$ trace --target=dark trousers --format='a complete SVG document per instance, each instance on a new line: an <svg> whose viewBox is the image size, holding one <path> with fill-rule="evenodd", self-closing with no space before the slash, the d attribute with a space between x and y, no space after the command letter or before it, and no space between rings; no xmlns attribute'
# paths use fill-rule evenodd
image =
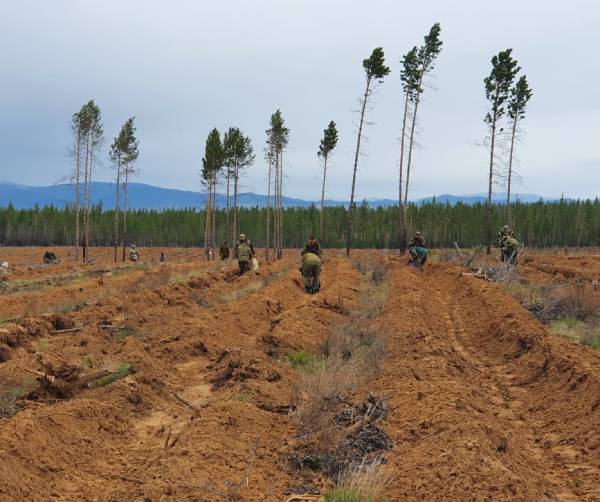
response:
<svg viewBox="0 0 600 502"><path fill-rule="evenodd" d="M247 261L240 261L238 262L240 273L240 275L244 274L245 272L250 271L250 263Z"/></svg>

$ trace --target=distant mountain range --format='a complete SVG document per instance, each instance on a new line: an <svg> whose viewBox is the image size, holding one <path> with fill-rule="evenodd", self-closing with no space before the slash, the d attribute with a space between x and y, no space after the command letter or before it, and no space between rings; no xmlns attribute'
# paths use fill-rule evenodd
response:
<svg viewBox="0 0 600 502"><path fill-rule="evenodd" d="M60 184L42 187L28 186L0 181L0 207L5 207L11 202L16 209L32 208L37 204L41 207L50 205L61 207L74 202L74 189L72 184ZM133 209L199 208L204 207L206 200L206 193L165 188L140 183L129 183L129 206ZM114 183L104 182L93 182L92 187L92 202L96 205L101 203L104 208L110 209L114 208L115 187ZM454 204L459 203L473 204L487 201L486 194L456 195L443 194L434 198L437 202ZM266 206L268 196L247 192L238 194L238 203L240 207ZM320 202L287 197L282 197L283 207L309 207ZM514 200L528 203L543 200L551 201L557 199L550 199L534 194L516 194ZM387 207L397 204L397 201L389 199L366 199L370 207ZM326 199L326 206L348 206L348 201ZM218 207L226 207L226 196L218 193L216 197ZM494 196L494 202L504 202L506 195L499 193ZM412 201L418 204L430 202L434 197L429 197Z"/></svg>

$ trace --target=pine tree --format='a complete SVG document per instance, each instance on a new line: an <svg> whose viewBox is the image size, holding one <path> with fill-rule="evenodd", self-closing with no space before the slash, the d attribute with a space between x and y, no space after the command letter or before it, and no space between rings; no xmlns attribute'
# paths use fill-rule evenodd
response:
<svg viewBox="0 0 600 502"><path fill-rule="evenodd" d="M505 49L491 59L492 69L490 75L484 79L486 97L490 104L490 109L484 119L489 128L490 140L489 148L490 152L488 183L488 192L486 222L485 239L487 254L491 254L493 215L492 195L493 191L493 178L496 173L495 168L497 137L499 130L499 121L505 115L507 102L514 79L520 69L516 60L512 58L512 49Z"/></svg>
<svg viewBox="0 0 600 502"><path fill-rule="evenodd" d="M324 136L320 143L318 155L323 161L323 175L321 199L320 210L320 236L321 244L324 245L324 202L326 182L327 168L328 160L331 153L336 147L338 140L338 133L335 121L330 121L327 128L324 131Z"/></svg>
<svg viewBox="0 0 600 502"><path fill-rule="evenodd" d="M124 173L125 177L124 188L124 193L125 197L124 206L123 236L122 251L122 261L124 262L126 258L126 247L128 239L128 234L127 221L129 210L129 176L137 173L136 172L134 165L139 155L139 142L136 136L136 127L134 123L136 117L132 117L127 120L123 126L123 144L122 157L124 164Z"/></svg>
<svg viewBox="0 0 600 502"><path fill-rule="evenodd" d="M110 148L109 157L116 171L115 196L114 221L114 262L117 262L117 255L119 243L119 224L120 202L119 192L122 168L122 161L124 138L124 130L122 128L118 136L114 138L114 140Z"/></svg>
<svg viewBox="0 0 600 502"><path fill-rule="evenodd" d="M268 137L267 142L268 153L269 157L272 161L272 166L275 170L274 183L274 229L273 242L275 258L280 260L283 250L283 217L284 215L282 203L283 175L283 153L289 141L289 131L279 109L271 116L270 127L266 132Z"/></svg>
<svg viewBox="0 0 600 502"><path fill-rule="evenodd" d="M229 184L230 180L233 182L233 203L231 228L228 226L226 235L231 238L234 243L238 234L238 222L237 218L238 208L238 193L240 177L245 170L254 163L255 157L250 137L245 137L239 128L231 127L224 135L223 143L224 161L227 171L227 197L229 202ZM228 225L230 221L229 206L228 201L226 214Z"/></svg>
<svg viewBox="0 0 600 502"><path fill-rule="evenodd" d="M83 109L73 115L71 125L74 144L72 154L74 162L72 179L73 179L75 191L75 237L74 241L75 253L75 260L79 261L80 233L80 226L81 220L80 216L81 206L81 163L82 145L85 140L85 125L82 119Z"/></svg>
<svg viewBox="0 0 600 502"><path fill-rule="evenodd" d="M443 42L440 39L441 27L439 23L435 23L431 28L428 34L424 38L424 43L418 50L416 55L415 66L411 71L407 84L411 86L411 90L407 96L412 102L413 107L412 112L407 164L403 206L406 206L408 202L408 196L413 155L418 111L424 89L424 82L426 77L435 68L435 62L441 51ZM407 235L407 223L406 218L403 218L404 227L401 231L403 237ZM405 239L400 241L400 247L401 251L406 250L406 244Z"/></svg>
<svg viewBox="0 0 600 502"><path fill-rule="evenodd" d="M215 255L215 210L216 188L224 163L224 153L219 131L215 127L208 135L205 146L205 153L202 162L203 165L201 173L203 185L206 187L207 193L205 231L205 236L204 240L206 255L208 259L214 259Z"/></svg>
<svg viewBox="0 0 600 502"><path fill-rule="evenodd" d="M83 258L85 262L89 259L88 252L91 230L91 217L92 213L91 194L93 167L98 151L102 144L104 137L100 108L91 100L81 109L80 116L85 137L85 142L84 146L85 150L84 203L84 237Z"/></svg>
<svg viewBox="0 0 600 502"><path fill-rule="evenodd" d="M407 125L409 117L409 103L414 103L416 90L418 89L419 76L418 65L418 50L416 46L403 57L402 61L401 78L404 94L404 106L400 144L399 177L399 212L398 223L399 233L398 237L400 254L402 254L406 251L407 243L407 205L404 201L403 190L403 172L404 164L405 144L407 133Z"/></svg>
<svg viewBox="0 0 600 502"><path fill-rule="evenodd" d="M365 72L365 89L364 94L361 99L361 106L360 117L353 171L351 194L347 217L347 240L346 253L349 257L353 236L353 216L356 179L364 122L366 108L373 91L374 84L382 83L384 77L390 73L389 67L385 66L384 53L382 48L375 48L369 58L363 60L363 68Z"/></svg>
<svg viewBox="0 0 600 502"><path fill-rule="evenodd" d="M525 113L527 105L533 94L528 84L527 77L524 75L519 78L516 84L511 90L511 95L508 104L508 115L512 124L511 129L511 137L509 158L507 184L507 199L506 203L507 221L508 226L512 226L511 198L511 186L514 172L513 167L515 144L517 136L517 126L520 121L525 118Z"/></svg>

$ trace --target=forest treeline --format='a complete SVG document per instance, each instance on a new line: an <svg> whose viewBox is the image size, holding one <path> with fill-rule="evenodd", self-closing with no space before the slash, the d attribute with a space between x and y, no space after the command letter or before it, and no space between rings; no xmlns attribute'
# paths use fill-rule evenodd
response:
<svg viewBox="0 0 600 502"><path fill-rule="evenodd" d="M373 94L391 72L382 47L376 47L362 62L364 82L359 100L358 124L351 179L349 207L324 208L329 161L338 143L339 135L335 120L330 120L315 153L322 167L320 208L283 208L284 160L291 134L280 108L270 115L263 154L267 173L266 208L243 209L238 206L239 181L256 162L254 141L236 126L223 131L213 128L206 137L200 180L207 196L205 210L129 211L129 179L138 173L136 165L140 151L134 115L126 120L112 142L108 156L115 175L115 210L106 211L92 205L91 188L105 139L101 110L93 99L83 104L71 119L73 165L68 176L74 187L72 208L48 208L16 212L10 207L0 212L0 245L72 245L76 260L87 261L87 249L89 245L113 246L115 263L121 247L121 260L125 261L127 244L171 246L204 246L208 257L215 258L218 246L225 241L234 242L243 231L259 246L281 259L283 248L299 246L312 233L317 234L325 247L346 247L347 256L354 247L407 249L409 234L417 228L425 233L431 246L451 246L455 241L464 246L485 244L489 255L492 246L494 226L513 225L526 244L534 246L596 244L597 236L588 224L596 215L597 203L582 202L512 206L511 185L519 176L515 153L532 90L510 48L491 57L491 73L483 81L488 107L484 119L488 129L484 144L489 152L487 204L451 206L433 203L419 206L409 204L410 179L415 169L414 155L418 137L418 114L443 45L440 23L433 23L420 45L414 45L402 58L398 70L400 74L402 113L398 178L398 206L388 208L370 208L365 204L356 204L357 174L363 148L365 129L370 123L367 117L373 109ZM500 182L507 190L506 205L493 205L493 186ZM217 208L216 196L218 188L226 189L226 210Z"/></svg>
<svg viewBox="0 0 600 502"><path fill-rule="evenodd" d="M517 240L530 247L571 246L596 246L600 244L600 200L523 203L512 203L512 217ZM487 204L468 205L460 203L453 205L432 202L424 205L408 205L409 232L422 231L429 247L451 247L455 241L462 247L478 246L487 242L483 223L487 217ZM75 239L73 222L75 209L51 207L17 210L10 205L0 209L0 244L7 246L30 246L73 245ZM128 242L141 246L204 246L203 230L206 223L206 212L192 209L173 209L169 210L129 210ZM399 246L398 207L372 208L365 203L356 206L353 248L395 248ZM320 234L320 212L318 207L283 209L283 248L300 247L307 239L309 233ZM347 210L341 207L324 207L324 246L334 248L346 248ZM265 222L267 208L238 208L238 223L240 231L245 233L258 247L265 247L267 240ZM114 241L114 211L92 206L90 217L94 228L89 237L91 246L111 246ZM216 209L214 215L217 244L231 239L226 210ZM506 223L506 205L493 205L493 228L497 229Z"/></svg>

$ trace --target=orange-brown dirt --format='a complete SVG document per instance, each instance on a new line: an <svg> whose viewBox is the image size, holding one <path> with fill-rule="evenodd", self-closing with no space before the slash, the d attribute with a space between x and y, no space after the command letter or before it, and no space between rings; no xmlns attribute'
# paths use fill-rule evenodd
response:
<svg viewBox="0 0 600 502"><path fill-rule="evenodd" d="M148 262L143 266L112 266L110 250L92 250L98 262L84 266L64 263L35 271L43 250L0 248L0 257L16 265L0 302L0 347L0 387L27 388L27 397L16 403L23 409L10 418L0 418L0 500L57 501L283 501L289 489L304 479L284 461L300 430L291 403L291 389L299 377L286 358L298 349L316 353L325 337L358 303L365 276L336 251L327 253L320 294L305 295L300 281L296 251L286 253L282 261L261 265L260 275L237 277L233 262L203 262L199 250L167 250L167 265ZM500 286L462 275L463 269L451 263L433 263L422 273L406 266L405 260L373 251L354 252L358 262L374 258L389 265L386 281L389 293L383 312L371 322L387 339L380 372L354 396L359 403L369 391L388 399L389 414L381 424L395 445L385 455L391 478L386 490L388 500L545 501L600 500L600 356L592 350L553 336ZM600 259L590 256L576 257L578 261L536 254L521 267L525 275L548 274L532 264L575 269L589 278L600 270ZM131 374L108 385L97 386L91 378L115 370L125 362L132 366ZM327 480L317 477L311 480L322 487ZM157 250L141 250L142 258L149 255ZM50 282L28 284L41 278Z"/></svg>

